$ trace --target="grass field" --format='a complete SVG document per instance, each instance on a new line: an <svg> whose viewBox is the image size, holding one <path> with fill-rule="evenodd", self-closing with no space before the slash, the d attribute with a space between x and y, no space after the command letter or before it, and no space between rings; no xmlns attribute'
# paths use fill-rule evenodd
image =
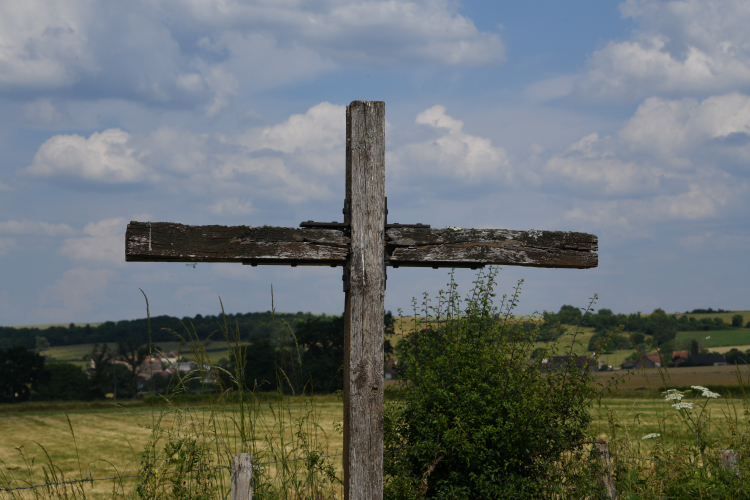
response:
<svg viewBox="0 0 750 500"><path fill-rule="evenodd" d="M677 345L688 349L692 340L697 340L701 347L710 349L714 347L745 345L750 344L750 329L742 329L707 331L686 331L678 332L676 336Z"/></svg>
<svg viewBox="0 0 750 500"><path fill-rule="evenodd" d="M49 458L67 479L84 476L97 478L138 473L141 452L148 443L152 427L160 414L160 408L121 408L113 407L86 410L71 409L66 412L33 410L0 414L0 463L3 468L28 467L21 454L35 461L36 469ZM635 446L629 451L646 455L653 443L641 441L641 437L653 432L664 432L663 441L668 443L686 439L684 426L675 417L669 403L660 398L618 398L614 396L595 401L591 407L593 419L589 429L590 436L611 439L610 419L615 418L619 442L625 437ZM320 437L329 453L340 453L343 445L342 435L337 428L342 419L343 406L334 396L318 396L314 400ZM188 414L188 423L204 425L211 419L217 422L218 438L233 448L237 440L237 431L230 420L236 416L227 411L211 411L210 407L197 405ZM711 421L720 440L724 438L722 422L733 413L733 404L742 409L739 401L724 397L711 401L710 411ZM294 422L311 409L301 398L290 398L288 408L289 425L279 438L288 443L295 428ZM671 376L677 385L696 383L708 384L711 380L705 370L696 368ZM258 426L266 432L278 432L274 425L274 407L266 403L260 407ZM86 487L87 497L94 499L112 498L112 482L102 481ZM333 457L333 463L340 478L343 470L341 457ZM162 428L170 426L176 417L172 412L161 424ZM135 479L123 484L126 489L134 489ZM726 380L726 370L714 370L722 375ZM41 481L43 476L37 475L33 479ZM256 456L256 464L264 459ZM747 419L740 411L740 420Z"/></svg>
<svg viewBox="0 0 750 500"><path fill-rule="evenodd" d="M55 411L33 411L0 413L0 465L7 470L29 466L22 454L39 465L48 459L63 472L66 479L77 477L103 477L138 474L142 453L160 416L160 408L121 408L113 405L106 409ZM239 449L237 428L234 424L238 415L228 408L212 411L208 405L202 405L181 412L184 422L177 427L172 425L177 417L176 412L168 413L159 425L176 433L187 426L216 429L216 434L210 433L214 441L237 451L248 451ZM300 422L308 415L312 407L300 398L292 398L285 404L261 404L254 422L259 433L274 435L290 449ZM319 427L319 437L329 454L342 453L343 437L336 427L343 419L343 405L333 396L322 396L314 398L314 409ZM86 487L87 498L111 498L113 482L109 481L93 482L93 488ZM254 453L255 464L274 459L262 453ZM278 431L279 414L285 413L286 425L282 433ZM340 478L343 470L340 456L332 458ZM277 466L269 463L267 474L274 474ZM43 482L43 476L38 473L32 479L38 483ZM133 488L136 481L132 479L125 482L127 488Z"/></svg>
<svg viewBox="0 0 750 500"><path fill-rule="evenodd" d="M94 344L79 344L77 345L52 347L42 353L49 358L53 358L55 362L65 362L72 363L85 368L88 364L83 360L86 355L91 355ZM221 358L228 358L227 344L223 341L209 341L205 348L205 352L212 364L216 364ZM189 350L179 342L160 342L154 344L154 348L164 352L176 351L188 359L192 356ZM110 348L114 351L117 347L117 343L109 343Z"/></svg>

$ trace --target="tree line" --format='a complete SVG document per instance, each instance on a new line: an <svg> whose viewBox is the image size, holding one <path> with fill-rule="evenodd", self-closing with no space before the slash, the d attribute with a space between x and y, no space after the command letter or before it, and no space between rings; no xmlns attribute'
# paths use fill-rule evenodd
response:
<svg viewBox="0 0 750 500"><path fill-rule="evenodd" d="M43 329L32 327L17 328L13 327L0 327L0 349L19 346L32 350L36 348L36 337L43 337L50 346L62 346L92 343L115 343L127 338L141 344L149 342L148 318L115 322L109 321L95 326L89 325L79 326L72 323L68 326L55 326ZM286 323L291 325L318 316L311 313L274 313L267 311L250 313L226 314L226 323L240 327L242 333L252 338L278 339L282 336ZM202 339L216 331L224 321L224 317L220 315L199 315L181 318L165 315L151 317L151 342L166 342L180 340L170 331L183 332L188 325Z"/></svg>
<svg viewBox="0 0 750 500"><path fill-rule="evenodd" d="M227 379L230 373L242 372L245 389L265 392L330 393L343 389L344 337L344 316L293 316L295 326L290 334L275 336L276 327L264 330L257 328L232 346L223 358L216 363L217 367L202 367L207 377L189 376L174 374L168 377L154 376L145 384L139 378L139 372L150 352L157 354L161 349L153 343L150 350L137 336L118 342L115 348L103 343L95 343L85 360L90 362L86 369L70 363L47 363L42 354L21 346L0 349L0 402L18 402L30 400L86 400L101 399L108 395L118 398L136 398L140 391L163 393L176 391L197 392L234 385ZM391 311L384 313L384 364L394 351L386 336L394 333L394 319ZM193 340L205 341L215 330L202 335L193 333Z"/></svg>

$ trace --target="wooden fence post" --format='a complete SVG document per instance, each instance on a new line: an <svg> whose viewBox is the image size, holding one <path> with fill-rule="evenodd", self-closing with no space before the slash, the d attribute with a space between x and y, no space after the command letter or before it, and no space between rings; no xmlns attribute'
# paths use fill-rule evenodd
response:
<svg viewBox="0 0 750 500"><path fill-rule="evenodd" d="M237 453L233 458L231 474L231 500L252 500L252 454L246 453Z"/></svg>
<svg viewBox="0 0 750 500"><path fill-rule="evenodd" d="M608 447L608 444L603 438L595 442L595 450L599 456L599 460L602 465L603 471L598 480L599 484L602 485L606 492L607 498L613 500L617 500L618 497L614 481Z"/></svg>
<svg viewBox="0 0 750 500"><path fill-rule="evenodd" d="M718 450L721 457L721 468L734 472L737 477L740 476L738 455L736 450L726 449L728 450Z"/></svg>

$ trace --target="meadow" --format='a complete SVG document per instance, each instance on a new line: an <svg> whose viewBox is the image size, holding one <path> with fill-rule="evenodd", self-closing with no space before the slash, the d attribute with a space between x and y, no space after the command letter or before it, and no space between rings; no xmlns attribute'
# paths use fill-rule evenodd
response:
<svg viewBox="0 0 750 500"><path fill-rule="evenodd" d="M81 404L70 402L67 410L39 410L28 404L11 412L0 413L0 488L8 485L44 484L48 479L43 464L53 464L59 480L90 477L102 478L143 474L144 451L154 450L160 462L171 460L170 450L160 456L160 448L173 449L176 435L180 444L205 440L205 455L192 468L226 466L235 452L252 452L257 469L254 473L267 479L279 476L284 468L286 473L304 473L304 462L283 463L279 460L298 459L314 448L321 455L339 455L343 444L341 425L343 406L337 398L329 395L310 398L287 396L283 400L272 397L255 405L246 405L245 424L253 427L250 439L241 436L240 415L237 405L205 399L181 404L155 400L151 406L123 406L112 404L105 408L80 409ZM139 479L129 478L124 480L95 482L85 486L85 497L95 499L113 498L113 487L125 498L132 496ZM333 466L334 473L341 479L343 470L340 456L327 458ZM2 498L35 498L32 492L21 492L15 496L0 492ZM219 469L220 480L228 485L229 470ZM172 464L176 472L183 464Z"/></svg>
<svg viewBox="0 0 750 500"><path fill-rule="evenodd" d="M697 340L701 348L706 348L712 351L714 347L735 346L747 346L750 342L750 329L744 329L728 330L704 331L686 331L678 332L676 336L676 341L678 346L689 348L691 341Z"/></svg>
<svg viewBox="0 0 750 500"><path fill-rule="evenodd" d="M154 429L159 427L174 432L190 427L199 428L215 442L222 442L234 451L241 448L236 408L194 401L188 405L167 405L156 403L151 406L127 407L112 405L106 408L78 409L76 403L69 403L68 411L36 409L33 405L0 414L0 464L4 467L0 477L21 477L30 483L41 483L46 479L40 466L46 462L53 463L61 480L84 477L99 478L142 473L143 451L149 449L154 440ZM650 457L658 447L681 445L695 440L695 436L658 392L651 391L641 397L620 397L615 393L593 401L590 407L592 419L589 429L590 438L606 438L610 443L614 462ZM295 442L295 435L312 410L315 415L316 446L327 454L340 454L343 444L341 425L343 405L335 396L296 397L288 396L282 401L271 399L257 406L257 412L253 417L258 432L272 435L276 443L285 443L288 458L299 458L303 451ZM703 416L717 442L730 443L732 431L747 424L748 413L742 414L743 402L730 396L711 400ZM138 483L135 478L118 481L101 481L85 485L85 496L92 499L131 498ZM279 450L269 450L270 442L260 438L254 461L258 468L256 472L269 477L279 474L279 464L272 463L279 455ZM343 475L341 455L328 458L338 479ZM705 372L691 371L681 382L705 381ZM0 498L35 498L30 491L12 497L6 493L0 493ZM642 439L652 433L661 433L659 441ZM229 470L218 471L223 481L228 480ZM169 439L162 435L156 446L163 446ZM280 411L286 421L279 427ZM298 467L297 473L305 473L304 467ZM340 498L335 491L331 498ZM213 464L223 463L216 459Z"/></svg>

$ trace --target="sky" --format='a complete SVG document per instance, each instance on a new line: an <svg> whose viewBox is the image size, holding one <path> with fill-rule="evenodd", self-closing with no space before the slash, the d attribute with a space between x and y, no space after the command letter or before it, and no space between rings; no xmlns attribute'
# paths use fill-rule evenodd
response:
<svg viewBox="0 0 750 500"><path fill-rule="evenodd" d="M514 1L386 0L130 0L9 0L0 3L0 263L0 325L107 321L146 317L145 292L153 315L189 316L225 312L265 311L342 313L344 305L340 268L124 262L124 233L129 220L199 224L297 226L302 220L340 220L345 180L345 106L353 100L381 100L386 102L386 187L390 221L461 227L582 231L599 237L599 268L584 270L502 267L498 277L497 294L512 294L517 281L524 279L518 313L558 309L563 305L606 307L618 312L684 311L699 308L750 309L750 216L750 2L739 0ZM445 288L450 270L389 269L385 308L410 313L412 301ZM475 272L456 270L460 290L467 291Z"/></svg>

